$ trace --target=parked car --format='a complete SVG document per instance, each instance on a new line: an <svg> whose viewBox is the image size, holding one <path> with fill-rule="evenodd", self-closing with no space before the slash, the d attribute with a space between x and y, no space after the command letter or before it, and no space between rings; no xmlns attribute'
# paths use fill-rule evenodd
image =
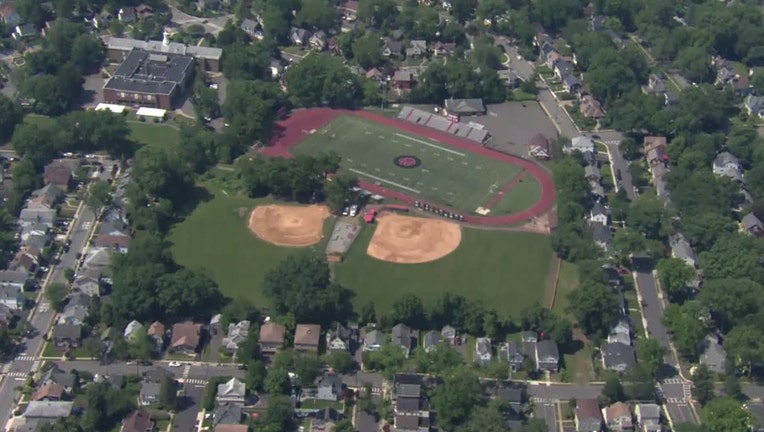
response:
<svg viewBox="0 0 764 432"><path fill-rule="evenodd" d="M358 209L358 205L354 204L350 207L349 214L349 216L354 217L357 215Z"/></svg>
<svg viewBox="0 0 764 432"><path fill-rule="evenodd" d="M169 367L180 367L181 365L181 363L177 361L172 361L169 363Z"/></svg>

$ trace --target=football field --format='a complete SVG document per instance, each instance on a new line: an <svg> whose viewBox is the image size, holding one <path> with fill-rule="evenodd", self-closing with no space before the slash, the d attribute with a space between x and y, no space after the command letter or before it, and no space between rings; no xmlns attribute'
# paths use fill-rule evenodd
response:
<svg viewBox="0 0 764 432"><path fill-rule="evenodd" d="M415 199L441 205L467 213L473 213L480 207L492 209L491 214L511 214L527 209L540 199L542 188L534 177L526 174L520 166L511 164L417 135L406 132L356 116L342 115L317 130L304 131L306 137L290 151L296 155L312 155L328 151L335 151L342 156L341 168L355 174L362 180L409 195Z"/></svg>

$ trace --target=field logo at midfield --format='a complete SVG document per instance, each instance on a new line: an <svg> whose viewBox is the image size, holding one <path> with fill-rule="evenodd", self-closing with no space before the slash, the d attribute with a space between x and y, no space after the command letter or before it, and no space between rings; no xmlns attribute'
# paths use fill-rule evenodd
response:
<svg viewBox="0 0 764 432"><path fill-rule="evenodd" d="M408 169L420 167L422 162L421 159L415 156L407 155L399 156L393 159L394 164L399 167Z"/></svg>

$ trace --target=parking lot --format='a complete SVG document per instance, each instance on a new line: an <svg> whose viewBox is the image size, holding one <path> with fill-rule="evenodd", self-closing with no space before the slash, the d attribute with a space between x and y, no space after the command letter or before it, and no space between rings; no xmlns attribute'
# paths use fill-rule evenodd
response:
<svg viewBox="0 0 764 432"><path fill-rule="evenodd" d="M503 152L526 157L529 141L535 134L540 133L551 139L557 139L557 130L537 102L529 102L507 102L500 104L487 105L487 114L483 116L465 119L466 121L470 121L484 125L493 137L493 142L491 146Z"/></svg>

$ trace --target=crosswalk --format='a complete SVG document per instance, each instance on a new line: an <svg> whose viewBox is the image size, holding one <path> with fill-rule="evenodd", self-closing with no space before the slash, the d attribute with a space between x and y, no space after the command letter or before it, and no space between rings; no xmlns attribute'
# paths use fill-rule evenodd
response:
<svg viewBox="0 0 764 432"><path fill-rule="evenodd" d="M10 372L6 374L8 377L13 378L27 378L28 374L28 373L25 372L15 371L14 372Z"/></svg>
<svg viewBox="0 0 764 432"><path fill-rule="evenodd" d="M599 142L601 142L605 144L618 144L621 142L618 140L603 140Z"/></svg>
<svg viewBox="0 0 764 432"><path fill-rule="evenodd" d="M191 385L205 385L205 387L208 383L208 380L195 378L186 378L184 379L183 380L184 384Z"/></svg>
<svg viewBox="0 0 764 432"><path fill-rule="evenodd" d="M666 379L661 380L662 385L663 384L682 384L685 382L680 378L668 378Z"/></svg>
<svg viewBox="0 0 764 432"><path fill-rule="evenodd" d="M30 355L22 355L16 357L15 360L20 361L31 361L35 360L35 357Z"/></svg>
<svg viewBox="0 0 764 432"><path fill-rule="evenodd" d="M560 402L559 401L559 399L553 398L532 397L531 397L530 401L535 404L548 404L552 403L552 404Z"/></svg>

